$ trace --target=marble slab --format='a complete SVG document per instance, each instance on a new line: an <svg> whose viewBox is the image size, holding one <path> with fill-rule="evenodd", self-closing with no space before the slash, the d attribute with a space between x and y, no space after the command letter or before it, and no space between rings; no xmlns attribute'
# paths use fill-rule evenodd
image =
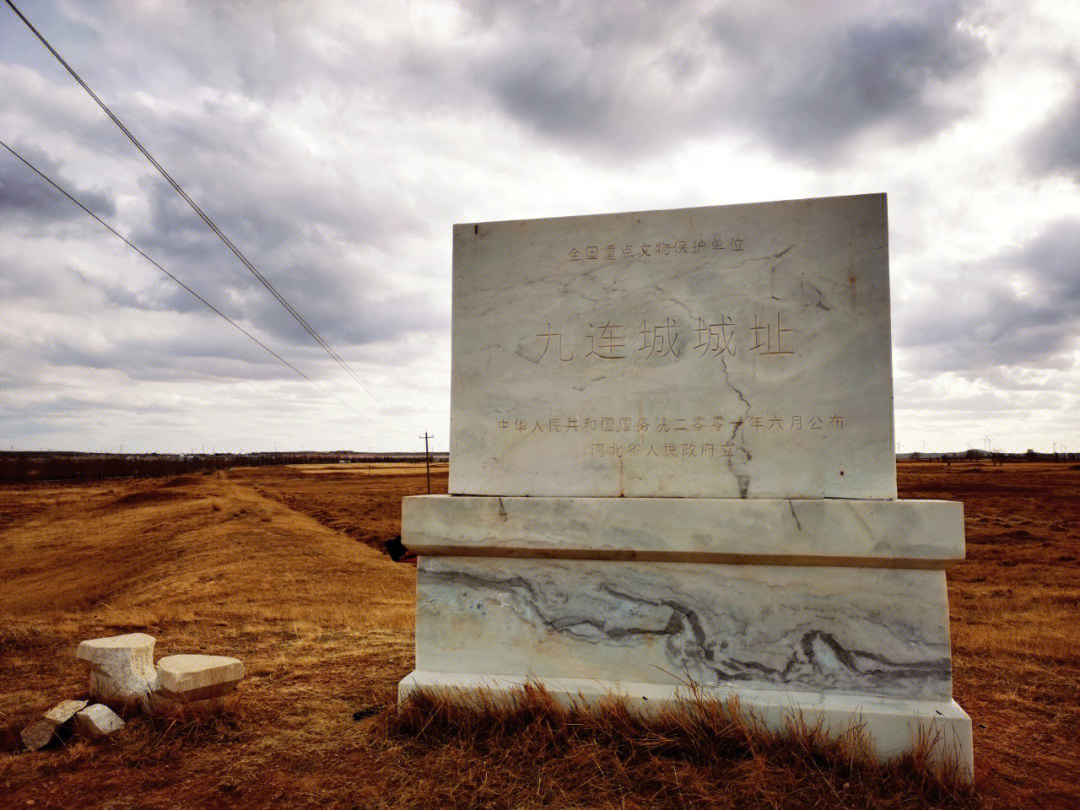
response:
<svg viewBox="0 0 1080 810"><path fill-rule="evenodd" d="M165 656L156 663L158 682L157 696L176 703L203 705L212 708L220 708L225 704L220 700L233 691L246 674L242 662L236 658L217 655L189 654Z"/></svg>
<svg viewBox="0 0 1080 810"><path fill-rule="evenodd" d="M734 684L746 687L944 700L952 696L946 584L944 571L899 569L526 559L479 557L420 557L417 576L416 669L489 675L560 677L673 684L689 680L703 685Z"/></svg>
<svg viewBox="0 0 1080 810"><path fill-rule="evenodd" d="M404 546L421 555L486 556L792 565L813 565L945 569L964 558L963 503L942 501L662 499L652 498L539 498L430 495L403 498L402 526Z"/></svg>
<svg viewBox="0 0 1080 810"><path fill-rule="evenodd" d="M541 687L562 705L583 708L599 705L613 697L623 698L631 712L648 718L701 698L725 702L735 698L742 713L775 733L785 733L790 720L797 719L811 726L819 725L829 738L838 739L860 734L880 761L893 760L926 740L934 741L929 763L933 768L957 773L963 783L971 784L974 775L971 719L954 700L917 700L754 689L741 686L704 687L696 696L682 685L601 681L591 679L485 676L468 673L450 673L415 670L399 683L399 704L421 690L465 704L482 695L488 700L510 704L527 682Z"/></svg>
<svg viewBox="0 0 1080 810"><path fill-rule="evenodd" d="M884 194L454 226L450 493L456 494L558 496L664 496L710 498L895 498L887 220Z"/></svg>

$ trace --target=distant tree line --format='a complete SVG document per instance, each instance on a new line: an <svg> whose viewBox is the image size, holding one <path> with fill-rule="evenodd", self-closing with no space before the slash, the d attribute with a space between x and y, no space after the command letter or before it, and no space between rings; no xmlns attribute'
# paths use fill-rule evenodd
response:
<svg viewBox="0 0 1080 810"><path fill-rule="evenodd" d="M974 448L963 451L946 453L919 452L899 453L895 456L899 460L922 461L943 461L947 463L960 460L980 462L986 459L995 465L1007 462L1055 462L1076 461L1080 460L1080 453L1070 452L1038 452L1033 449L1029 449L1023 453L1009 453L998 451L990 451Z"/></svg>
<svg viewBox="0 0 1080 810"><path fill-rule="evenodd" d="M424 453L356 453L348 451L287 453L211 454L103 454L52 452L12 452L0 452L0 483L72 480L95 480L129 477L154 477L226 469L234 467L294 464L424 462ZM432 462L448 461L447 453L432 453Z"/></svg>

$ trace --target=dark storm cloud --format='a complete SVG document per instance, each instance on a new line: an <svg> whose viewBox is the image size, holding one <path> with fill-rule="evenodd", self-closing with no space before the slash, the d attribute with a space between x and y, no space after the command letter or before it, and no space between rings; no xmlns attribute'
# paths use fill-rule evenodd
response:
<svg viewBox="0 0 1080 810"><path fill-rule="evenodd" d="M65 220L87 216L64 196L14 156L6 149L0 148L0 215L22 217L40 226L54 220ZM116 210L112 197L105 193L82 188L74 181L66 177L61 164L39 149L14 142L12 147L31 163L98 215L104 217L114 215Z"/></svg>
<svg viewBox="0 0 1080 810"><path fill-rule="evenodd" d="M461 83L483 89L516 121L565 147L583 150L615 163L651 150L671 148L726 111L715 107L717 86L692 85L689 80L715 63L717 54L711 53L699 30L684 41L684 33L695 28L679 22L698 17L692 8L670 3L656 5L650 15L645 8L617 8L603 4L585 7L544 4L532 6L478 4L472 7L477 22L485 32L484 43L459 54L467 65Z"/></svg>
<svg viewBox="0 0 1080 810"><path fill-rule="evenodd" d="M290 217L277 213L267 200L254 195L243 207L213 218L274 288L331 344L358 345L393 339L408 331L443 331L449 322L433 292L395 293L386 285L391 273L372 263L392 261L375 250L361 261L347 251L349 247L326 234L346 229L338 214L320 220L318 204L300 208L304 215ZM137 243L164 266L231 318L244 319L258 326L275 340L298 346L314 345L310 336L261 283L195 215L169 187L156 183L150 196L153 201L151 221L136 235ZM156 298L146 308L193 312L205 307L187 292L170 282L156 287Z"/></svg>
<svg viewBox="0 0 1080 810"><path fill-rule="evenodd" d="M469 80L486 89L510 116L549 139L613 159L673 148L686 139L729 129L765 142L781 153L809 159L836 159L860 132L876 126L895 139L922 140L944 128L967 111L936 96L937 87L973 73L989 56L979 40L958 25L965 11L961 3L947 2L919 8L919 14L885 14L839 3L829 7L736 17L728 8L701 11L698 5L664 4L648 16L623 9L533 6L483 9L476 19L493 30L492 43L472 57Z"/></svg>
<svg viewBox="0 0 1080 810"><path fill-rule="evenodd" d="M1077 82L1065 103L1027 139L1026 152L1030 168L1040 174L1061 173L1080 183L1080 82Z"/></svg>
<svg viewBox="0 0 1080 810"><path fill-rule="evenodd" d="M985 378L1002 367L1033 368L1067 368L1071 362L1068 352L1075 347L1080 333L1080 219L1060 220L1019 247L988 260L966 264L942 273L941 289L949 291L946 296L929 289L921 299L907 301L897 325L897 345L913 351L922 370L954 371L968 377Z"/></svg>
<svg viewBox="0 0 1080 810"><path fill-rule="evenodd" d="M295 302L302 315L328 341L340 349L345 346L358 347L376 343L392 342L408 333L445 333L449 328L449 307L440 292L425 290L398 292L387 290L374 275L363 268L349 268L342 274L340 266L332 267L333 257L314 259L306 263L281 266L275 274L274 286L289 300ZM249 314L257 322L298 346L314 345L312 340L268 292L252 296Z"/></svg>
<svg viewBox="0 0 1080 810"><path fill-rule="evenodd" d="M930 91L933 86L954 80L981 64L988 54L978 40L956 27L963 10L958 3L941 4L921 17L859 21L834 33L806 56L789 59L782 54L769 72L778 77L764 105L753 112L762 129L785 151L806 155L829 154L867 127L885 125L896 138L918 141L935 133L966 112L963 108L934 99Z"/></svg>
<svg viewBox="0 0 1080 810"><path fill-rule="evenodd" d="M608 138L614 136L612 115L618 104L618 67L602 60L583 58L569 58L564 49L555 47L553 43L538 38L524 54L504 53L482 66L480 72L499 101L512 116L557 139Z"/></svg>
<svg viewBox="0 0 1080 810"><path fill-rule="evenodd" d="M351 184L336 165L312 161L308 155L303 162L291 159L292 145L271 138L260 141L257 134L211 116L188 121L185 116L179 129L148 111L139 117L161 146L155 155L183 188L244 253L257 249L270 253L297 243L321 239L320 230L347 231L350 241L380 243L390 235L421 231L422 223L402 198L384 193L377 195ZM163 178L150 173L141 184L151 204L151 219L138 234L139 239L152 247L185 242L189 252L217 238Z"/></svg>
<svg viewBox="0 0 1080 810"><path fill-rule="evenodd" d="M410 204L391 193L371 194L352 186L329 166L309 165L291 175L267 177L255 150L245 151L238 146L246 135L223 131L221 139L206 139L194 162L184 164L195 180L183 184L228 237L282 295L329 340L369 342L375 335L356 324L381 323L380 333L389 339L410 329L433 330L445 326L438 318L418 316L410 309L388 314L387 310L412 300L387 298L387 271L369 264L382 254L391 237L400 242L423 232L422 221L412 213ZM164 181L151 174L140 183L149 205L150 216L135 232L133 240L170 271L233 318L247 317L273 335L300 344L312 341L277 301ZM163 286L160 292L167 307L190 312L204 306L180 288ZM155 122L168 153L186 148L185 138ZM364 261L356 259L356 248L368 247Z"/></svg>

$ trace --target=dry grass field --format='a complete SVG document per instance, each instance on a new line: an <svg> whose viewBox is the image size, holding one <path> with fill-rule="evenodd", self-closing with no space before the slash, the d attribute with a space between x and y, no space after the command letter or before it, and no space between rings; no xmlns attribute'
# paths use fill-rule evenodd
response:
<svg viewBox="0 0 1080 810"><path fill-rule="evenodd" d="M910 762L883 769L845 760L845 752L804 738L790 743L771 742L704 717L681 728L643 728L614 711L597 721L561 716L538 701L505 718L471 718L436 708L400 715L390 711L397 681L412 668L413 566L392 563L376 549L399 530L401 496L425 490L423 467L346 465L250 468L164 479L0 487L0 807L641 807L1080 807L1080 470L1049 464L1004 465L907 463L899 466L901 497L960 499L966 506L968 560L949 573L956 697L974 718L977 779L974 793L958 794L920 777ZM224 715L133 717L124 731L101 743L77 740L37 753L18 753L18 731L53 703L85 693L85 675L73 657L79 639L139 631L158 637L157 655L200 651L238 656L249 672ZM432 477L435 491L446 491L445 466Z"/></svg>

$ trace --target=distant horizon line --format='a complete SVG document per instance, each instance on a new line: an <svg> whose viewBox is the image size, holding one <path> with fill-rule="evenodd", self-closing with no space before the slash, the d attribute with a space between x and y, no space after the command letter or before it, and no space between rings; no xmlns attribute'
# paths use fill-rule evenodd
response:
<svg viewBox="0 0 1080 810"><path fill-rule="evenodd" d="M120 450L99 451L87 450L63 450L38 448L30 450L0 449L0 456L50 455L65 456L155 456L188 457L243 456L247 457L264 456L320 456L351 457L412 456L423 458L425 454L424 450L313 450L191 451L137 451L127 452ZM978 448L969 448L953 451L928 450L896 452L894 456L899 459L980 457L985 458L1000 456L1041 457L1080 456L1080 451L1068 451L1067 446L1060 450L1040 450L1029 449L1022 451L989 450ZM430 450L430 456L450 456L450 450Z"/></svg>

